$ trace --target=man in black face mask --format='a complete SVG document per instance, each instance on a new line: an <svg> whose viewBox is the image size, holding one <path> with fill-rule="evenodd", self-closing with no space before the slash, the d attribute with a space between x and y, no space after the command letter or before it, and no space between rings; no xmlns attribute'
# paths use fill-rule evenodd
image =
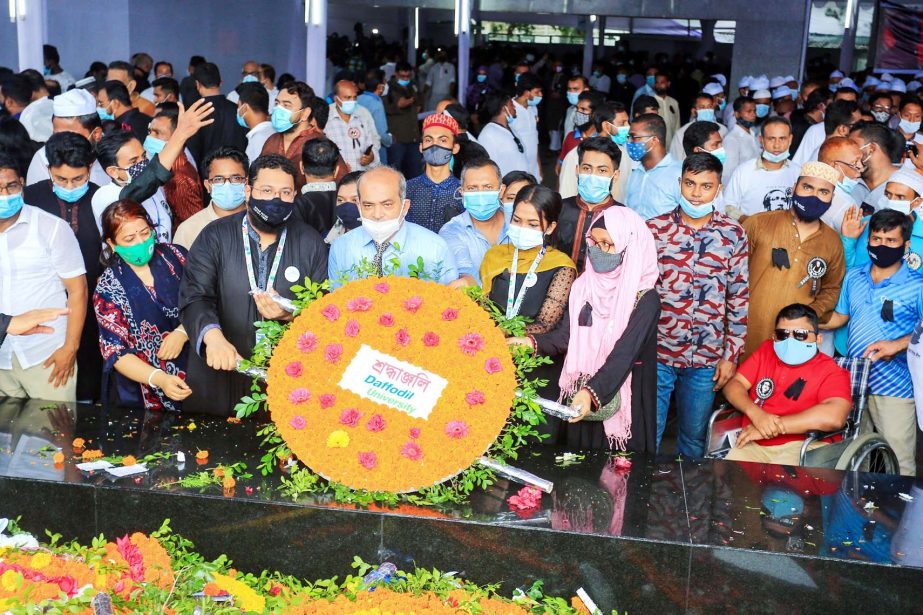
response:
<svg viewBox="0 0 923 615"><path fill-rule="evenodd" d="M274 297L294 298L291 285L304 283L305 277L316 283L325 280L327 263L326 247L318 233L293 214L297 171L289 161L279 154L259 156L250 166L245 195L248 202L247 210L215 221L204 229L194 243L189 255L180 292L181 317L192 345L187 380L195 393L184 402L184 410L227 416L232 414L234 405L249 389L251 379L234 372L238 358L250 356L257 339L254 321L267 320L289 321L292 316L275 302Z"/></svg>
<svg viewBox="0 0 923 615"><path fill-rule="evenodd" d="M424 120L420 149L424 162L424 173L407 182L407 196L411 205L406 219L437 233L448 220L464 211L460 193L460 182L452 173L450 162L454 154L459 152L457 137L459 130L457 122L449 115L436 113L429 116Z"/></svg>
<svg viewBox="0 0 923 615"><path fill-rule="evenodd" d="M809 305L817 314L822 324L828 321L836 305L845 271L844 252L839 234L820 220L830 205L840 173L828 164L808 161L802 168L792 196L791 209L772 211L749 217L743 224L749 240L750 300L744 359L772 336L776 316L783 307L795 303Z"/></svg>

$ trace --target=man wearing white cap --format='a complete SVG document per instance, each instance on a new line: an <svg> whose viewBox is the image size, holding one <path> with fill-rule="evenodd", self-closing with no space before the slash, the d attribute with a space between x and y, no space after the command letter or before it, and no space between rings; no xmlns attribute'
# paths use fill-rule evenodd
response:
<svg viewBox="0 0 923 615"><path fill-rule="evenodd" d="M795 77L791 75L785 76L785 84L793 91L799 91L799 84Z"/></svg>
<svg viewBox="0 0 923 615"><path fill-rule="evenodd" d="M727 105L725 92L719 83L710 82L703 87L703 92L712 96L715 102L716 119L715 121L723 124L723 114Z"/></svg>
<svg viewBox="0 0 923 615"><path fill-rule="evenodd" d="M769 90L774 90L786 84L787 80L784 76L775 76L770 79L769 86Z"/></svg>
<svg viewBox="0 0 923 615"><path fill-rule="evenodd" d="M711 78L716 80L717 81L721 84L722 89L727 86L727 80L725 76L722 74L718 73L710 76Z"/></svg>
<svg viewBox="0 0 923 615"><path fill-rule="evenodd" d="M757 122L760 124L770 115L772 96L770 90L763 88L761 89L757 89L753 92L752 97L754 99Z"/></svg>
<svg viewBox="0 0 923 615"><path fill-rule="evenodd" d="M683 145L683 138L689 126L698 121L704 121L716 123L717 124L722 141L727 133L727 129L722 125L717 123L716 116L716 108L714 97L702 91L696 98L691 113L691 118L689 122L678 129L671 140L670 153L676 160L683 161L686 157Z"/></svg>
<svg viewBox="0 0 923 615"><path fill-rule="evenodd" d="M772 91L772 101L773 115L790 118L791 114L795 107L793 99L793 91L786 85L782 85Z"/></svg>
<svg viewBox="0 0 923 615"><path fill-rule="evenodd" d="M830 75L828 83L828 87L832 92L836 92L839 87L839 83L845 76L843 72L837 69L833 71Z"/></svg>
<svg viewBox="0 0 923 615"><path fill-rule="evenodd" d="M722 117L723 124L730 130L732 129L736 121L735 113L733 108L733 104L728 103L725 108ZM741 78L738 83L738 96L741 97L749 95L749 87L752 80L751 76L748 75Z"/></svg>
<svg viewBox="0 0 923 615"><path fill-rule="evenodd" d="M54 97L52 124L54 133L69 131L82 135L95 147L102 135L101 121L97 112L96 99L86 89L76 88ZM35 153L28 169L26 183L30 185L50 179L47 157L44 146ZM90 172L90 181L100 186L109 184L111 180L97 161L93 161Z"/></svg>

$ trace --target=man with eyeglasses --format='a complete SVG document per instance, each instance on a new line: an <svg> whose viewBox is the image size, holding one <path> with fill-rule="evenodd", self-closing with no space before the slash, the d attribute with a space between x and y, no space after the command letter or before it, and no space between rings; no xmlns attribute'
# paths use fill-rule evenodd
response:
<svg viewBox="0 0 923 615"><path fill-rule="evenodd" d="M179 303L182 320L192 345L187 380L194 393L184 403L184 410L230 416L235 404L250 388L250 379L234 371L241 356L249 356L257 340L255 321L268 320L287 322L293 317L275 301L273 297L296 298L290 287L309 279L320 284L326 277L326 246L317 232L294 215L296 169L285 157L265 154L251 164L247 184L239 184L240 160L225 166L224 184L210 185L213 200L224 200L223 192L233 195L225 204L230 205L239 198L241 186L247 205L246 210L222 217L206 226L192 245L180 289ZM217 180L219 165L209 167L209 177Z"/></svg>
<svg viewBox="0 0 923 615"><path fill-rule="evenodd" d="M22 179L17 160L0 153L0 313L14 316L39 308L69 308L69 313L49 323L54 332L46 335L23 337L7 337L0 345L0 396L42 399L69 402L76 402L76 359L88 303L88 291L83 258L75 234L61 218L24 203Z"/></svg>
<svg viewBox="0 0 923 615"><path fill-rule="evenodd" d="M656 114L644 114L634 119L631 123L627 147L628 155L634 163L627 188L626 205L646 220L673 210L679 204L679 178L681 174L681 163L675 160L667 151L667 128L663 118Z"/></svg>
<svg viewBox="0 0 923 615"><path fill-rule="evenodd" d="M781 307L794 303L808 304L825 323L836 304L845 270L843 249L839 234L820 220L829 207L840 173L828 165L818 162L810 162L803 165L793 191L791 209L767 212L747 218L743 223L750 244L750 299L745 358L754 352L772 334L774 316Z"/></svg>
<svg viewBox="0 0 923 615"><path fill-rule="evenodd" d="M248 60L243 65L241 71L241 77L240 84L251 83L260 84L261 81L260 64L252 60ZM239 99L239 94L236 88L228 93L226 97L228 100L236 105Z"/></svg>
<svg viewBox="0 0 923 615"><path fill-rule="evenodd" d="M810 431L833 431L843 427L851 407L851 387L849 373L838 366L832 358L818 351L818 345L823 335L818 332L818 314L808 305L796 303L782 308L775 317L771 339L760 340L759 349L745 360L723 391L728 402L744 414L743 426L725 460L755 462L767 464L798 465L805 434ZM809 445L808 450L828 445L830 441L816 441Z"/></svg>
<svg viewBox="0 0 923 615"><path fill-rule="evenodd" d="M862 266L852 268L845 277L841 295L832 317L822 328L834 329L848 325L848 357L869 357L873 362L869 378L869 417L876 430L886 439L894 451L903 475L915 475L916 429L916 414L911 377L907 361L907 349L915 326L923 317L923 278L910 268L904 257L909 249L913 222L905 213L891 209L882 209L870 218L867 251L870 261Z"/></svg>
<svg viewBox="0 0 923 615"><path fill-rule="evenodd" d="M222 147L208 154L203 162L202 172L204 176L203 185L210 198L209 205L180 224L176 231L173 242L189 250L205 226L214 221L241 212L246 208L245 193L249 160L245 153L233 147Z"/></svg>

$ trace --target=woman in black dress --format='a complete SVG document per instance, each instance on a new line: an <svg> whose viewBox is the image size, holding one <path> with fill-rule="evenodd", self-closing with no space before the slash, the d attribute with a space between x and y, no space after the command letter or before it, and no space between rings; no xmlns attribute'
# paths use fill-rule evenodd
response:
<svg viewBox="0 0 923 615"><path fill-rule="evenodd" d="M660 304L657 292L651 292L659 275L654 240L642 218L625 207L613 207L602 213L592 225L588 237L587 263L584 272L573 284L566 314L552 331L523 338L510 338L509 343L530 345L540 354L553 356L566 354L560 381L561 396L581 414L569 422L555 421L558 431L554 439L571 450L617 449L654 452L656 445L656 335ZM618 392L621 398L620 410L604 422L585 419L613 400Z"/></svg>

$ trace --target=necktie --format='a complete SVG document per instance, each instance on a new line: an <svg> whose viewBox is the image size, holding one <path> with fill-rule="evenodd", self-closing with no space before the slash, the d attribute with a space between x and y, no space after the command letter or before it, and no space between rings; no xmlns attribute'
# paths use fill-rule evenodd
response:
<svg viewBox="0 0 923 615"><path fill-rule="evenodd" d="M376 244L376 253L373 260L373 264L378 277L383 277L383 257L384 253L390 245L390 241L385 242L380 244Z"/></svg>

